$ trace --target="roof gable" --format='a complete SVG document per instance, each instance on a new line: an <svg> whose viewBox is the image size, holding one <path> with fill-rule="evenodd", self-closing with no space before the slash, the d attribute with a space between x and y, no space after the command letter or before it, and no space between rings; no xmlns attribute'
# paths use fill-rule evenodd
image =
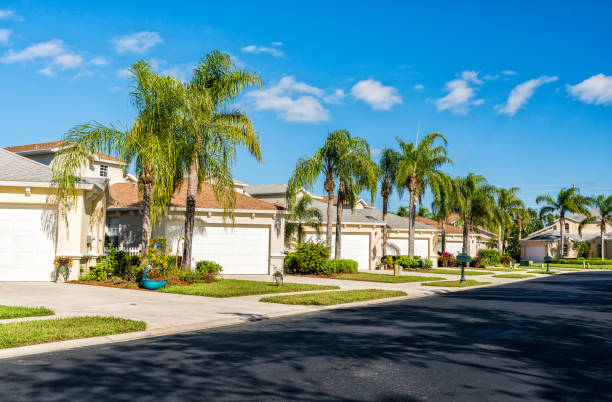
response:
<svg viewBox="0 0 612 402"><path fill-rule="evenodd" d="M49 151L49 153L56 153L58 149L66 143L65 141L61 140L60 141L56 141L40 143L22 145L6 147L5 150L15 153L20 153L26 154L34 152ZM106 161L122 164L126 163L120 159L114 157L100 152L96 152L95 154L97 158Z"/></svg>
<svg viewBox="0 0 612 402"><path fill-rule="evenodd" d="M53 178L52 170L48 166L34 161L30 159L0 148L0 181L29 182L51 182Z"/></svg>

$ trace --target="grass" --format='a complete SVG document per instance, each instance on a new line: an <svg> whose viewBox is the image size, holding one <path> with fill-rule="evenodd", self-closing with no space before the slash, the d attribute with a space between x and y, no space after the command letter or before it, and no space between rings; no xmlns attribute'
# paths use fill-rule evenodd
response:
<svg viewBox="0 0 612 402"><path fill-rule="evenodd" d="M400 291L369 289L359 290L337 291L314 293L307 293L294 295L276 296L266 297L261 299L262 302L287 304L296 305L332 305L350 303L378 299L406 296L406 292Z"/></svg>
<svg viewBox="0 0 612 402"><path fill-rule="evenodd" d="M453 287L467 287L483 285L490 284L490 282L479 282L475 280L466 280L466 282L462 283L458 280L445 280L447 281L429 282L422 283L422 285L427 286Z"/></svg>
<svg viewBox="0 0 612 402"><path fill-rule="evenodd" d="M421 282L428 281L433 281L442 280L445 278L437 277L413 276L402 275L397 276L386 274L362 273L348 273L344 274L339 274L333 277L335 279L351 280L376 282L393 283Z"/></svg>
<svg viewBox="0 0 612 402"><path fill-rule="evenodd" d="M160 289L160 292L212 297L230 297L252 295L276 293L282 293L336 289L340 288L337 286L328 286L305 284L286 283L282 286L277 286L269 282L228 279L220 279L211 283L198 283L185 286L171 286Z"/></svg>
<svg viewBox="0 0 612 402"><path fill-rule="evenodd" d="M488 267L484 269L490 271L512 272L517 270L511 268L493 267Z"/></svg>
<svg viewBox="0 0 612 402"><path fill-rule="evenodd" d="M562 264L550 263L551 267L560 268L583 268L583 264ZM592 264L589 267L584 269L612 269L612 265L596 265Z"/></svg>
<svg viewBox="0 0 612 402"><path fill-rule="evenodd" d="M93 317L77 317L57 319L14 322L0 325L0 349L67 340L110 335L144 330L147 325L143 322L111 317L91 316Z"/></svg>
<svg viewBox="0 0 612 402"><path fill-rule="evenodd" d="M430 272L438 274L461 274L461 270L459 269L432 269ZM465 270L465 275L485 275L492 274L492 272L482 271L475 271Z"/></svg>
<svg viewBox="0 0 612 402"><path fill-rule="evenodd" d="M53 311L43 307L34 308L24 307L8 306L0 305L0 319L8 319L15 318L32 317L54 315Z"/></svg>
<svg viewBox="0 0 612 402"><path fill-rule="evenodd" d="M517 274L501 274L499 275L493 275L493 277L500 278L514 278L518 279L535 277L535 275Z"/></svg>
<svg viewBox="0 0 612 402"><path fill-rule="evenodd" d="M554 274L558 273L558 271L554 271L552 270L549 272L548 273L545 269L543 270L533 270L527 271L528 273L545 274Z"/></svg>

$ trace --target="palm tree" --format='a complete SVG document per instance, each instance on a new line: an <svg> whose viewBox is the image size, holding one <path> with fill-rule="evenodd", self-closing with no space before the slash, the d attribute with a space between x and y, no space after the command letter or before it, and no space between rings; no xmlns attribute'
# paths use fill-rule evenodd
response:
<svg viewBox="0 0 612 402"><path fill-rule="evenodd" d="M566 188L560 190L555 199L554 199L549 195L542 195L537 197L536 202L538 204L542 203L546 205L540 209L540 216L557 212L559 214L560 246L560 255L564 257L565 238L564 240L565 218L566 212L575 213L581 213L589 217L591 216L587 208L590 202L588 198L580 194L578 189L574 187Z"/></svg>
<svg viewBox="0 0 612 402"><path fill-rule="evenodd" d="M64 135L65 144L59 150L52 166L58 201L61 207L68 208L76 194L76 186L82 170L96 152L104 152L134 165L139 179L139 188L142 195L142 208L141 253L146 253L150 241L153 223L167 210L172 194L176 188L180 178L180 146L176 134L176 116L177 106L180 102L181 83L172 77L163 77L154 73L150 64L145 61L138 61L130 68L133 78L132 102L139 112L132 127L124 132L111 125L107 126L94 122L76 126Z"/></svg>
<svg viewBox="0 0 612 402"><path fill-rule="evenodd" d="M521 208L524 209L524 204L517 195L519 188L517 187L513 187L508 189L502 188L496 188L496 202L494 212L495 217L494 218L498 231L498 251L503 254L504 248L504 234L508 226L512 224L512 218Z"/></svg>
<svg viewBox="0 0 612 402"><path fill-rule="evenodd" d="M601 246L601 260L605 259L605 236L607 224L612 224L612 196L598 195L600 196L589 198L590 205L599 211L600 234ZM582 230L586 224L597 222L597 218L593 216L587 216L579 225L579 232L582 236Z"/></svg>
<svg viewBox="0 0 612 402"><path fill-rule="evenodd" d="M401 155L396 151L390 148L386 148L382 151L379 163L379 169L381 190L380 194L383 202L382 216L384 224L383 229L382 249L383 256L386 255L386 248L388 236L387 228L388 210L388 204L389 198L392 193L395 186L398 164Z"/></svg>
<svg viewBox="0 0 612 402"><path fill-rule="evenodd" d="M531 214L530 210L523 205L523 206L515 209L513 213L513 219L517 225L517 229L518 241L520 242L525 223L528 223L531 219Z"/></svg>
<svg viewBox="0 0 612 402"><path fill-rule="evenodd" d="M409 215L409 208L405 206L400 206L397 211L396 214L399 216L404 217L408 217Z"/></svg>
<svg viewBox="0 0 612 402"><path fill-rule="evenodd" d="M308 194L304 194L296 201L290 203L292 206L286 219L285 230L285 243L288 243L295 235L297 238L297 243L300 244L304 242L305 232L305 227L311 227L315 229L317 235L319 235L321 226L323 219L323 215L317 208L311 207L313 200Z"/></svg>
<svg viewBox="0 0 612 402"><path fill-rule="evenodd" d="M223 205L224 210L232 215L235 196L232 174L232 166L234 162L237 144L244 147L261 163L261 153L258 135L255 131L249 118L238 110L232 111L225 111L226 104L232 101L246 88L263 85L260 77L256 74L237 69L230 56L215 50L202 59L194 70L192 80L184 86L182 109L182 134L186 140L187 148L184 154L184 162L188 175L182 266L183 270L190 270L191 266L196 200L197 193L202 183L207 182L212 185L217 201Z"/></svg>
<svg viewBox="0 0 612 402"><path fill-rule="evenodd" d="M432 209L433 219L439 223L441 227L441 251L446 252L446 222L453 211L453 204L455 187L455 183L453 179L449 177L446 177L443 183L436 187L436 191L434 191L434 199L432 203Z"/></svg>
<svg viewBox="0 0 612 402"><path fill-rule="evenodd" d="M416 216L431 219L435 218L434 217L433 213L426 207L422 205L420 205L416 213Z"/></svg>
<svg viewBox="0 0 612 402"><path fill-rule="evenodd" d="M407 189L410 195L409 206L409 256L414 257L414 239L416 208L416 202L422 198L428 188L435 190L443 180L444 175L439 169L442 165L453 162L447 155L446 144L446 140L442 134L434 132L425 136L416 146L412 143L407 143L398 138L397 139L402 152L402 156L398 166L397 181L398 188ZM435 145L436 139L441 139L444 145Z"/></svg>
<svg viewBox="0 0 612 402"><path fill-rule="evenodd" d="M321 174L324 178L324 188L328 195L327 200L326 246L331 250L332 242L332 221L335 190L337 180L338 184L336 231L336 245L335 256L339 258L341 251L339 245L341 234L341 216L344 204L354 205L358 193L364 188L369 188L372 192L372 199L375 195L377 171L376 164L372 161L369 146L364 139L357 137L352 137L347 130L336 130L329 134L323 147L319 148L312 157L299 159L288 184L287 199L292 200L300 187L312 188Z"/></svg>
<svg viewBox="0 0 612 402"><path fill-rule="evenodd" d="M489 227L493 218L494 198L495 188L487 183L486 179L482 176L470 173L466 176L455 179L456 187L453 210L458 213L463 224L463 246L465 254L470 254L470 248L469 235L474 225Z"/></svg>

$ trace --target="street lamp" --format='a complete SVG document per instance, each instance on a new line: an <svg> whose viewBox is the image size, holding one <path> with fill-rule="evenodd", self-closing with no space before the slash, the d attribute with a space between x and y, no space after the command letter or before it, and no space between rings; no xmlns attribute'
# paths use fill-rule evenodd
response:
<svg viewBox="0 0 612 402"><path fill-rule="evenodd" d="M548 256L545 256L544 260L547 266L547 268L546 273L549 274L550 272L549 264L553 261L553 258L551 256L547 255Z"/></svg>
<svg viewBox="0 0 612 402"><path fill-rule="evenodd" d="M461 263L461 276L460 283L464 283L466 282L465 275L465 265L471 261L471 257L467 254L465 253L465 249L463 249L463 252L457 255L456 260Z"/></svg>

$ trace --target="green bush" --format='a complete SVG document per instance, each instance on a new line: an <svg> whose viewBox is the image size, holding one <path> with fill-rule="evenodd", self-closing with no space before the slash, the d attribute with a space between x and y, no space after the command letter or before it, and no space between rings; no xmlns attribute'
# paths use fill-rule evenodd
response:
<svg viewBox="0 0 612 402"><path fill-rule="evenodd" d="M196 272L199 272L203 274L211 273L217 275L221 273L222 269L221 265L212 261L208 261L204 260L205 261L200 261L196 263Z"/></svg>
<svg viewBox="0 0 612 402"><path fill-rule="evenodd" d="M612 265L612 260L608 259L604 260L593 258L564 258L566 259L558 258L554 258L552 263L563 264L582 264L583 262L587 262L591 265Z"/></svg>
<svg viewBox="0 0 612 402"><path fill-rule="evenodd" d="M284 259L283 263L284 271L288 273L292 273L296 271L297 267L297 259L294 251L290 253L288 253Z"/></svg>
<svg viewBox="0 0 612 402"><path fill-rule="evenodd" d="M140 265L140 256L131 256L123 251L118 251L110 244L106 257L100 259L95 267L91 268L89 272L80 279L89 280L102 281L112 277L119 277L128 280L134 268Z"/></svg>
<svg viewBox="0 0 612 402"><path fill-rule="evenodd" d="M514 260L510 255L506 254L504 254L501 258L501 264L503 264L505 266L509 266L510 264L514 264L515 261Z"/></svg>
<svg viewBox="0 0 612 402"><path fill-rule="evenodd" d="M358 270L358 264L356 261L348 259L333 259L326 262L322 268L321 272L326 274L341 273L356 273Z"/></svg>
<svg viewBox="0 0 612 402"><path fill-rule="evenodd" d="M587 258L589 253L591 249L591 244L587 241L578 241L574 243L573 248L577 253L579 257L586 258Z"/></svg>
<svg viewBox="0 0 612 402"><path fill-rule="evenodd" d="M487 249L482 249L478 251L478 257L482 257L480 262L482 266L495 265L501 263L501 259L502 257L501 253L497 250Z"/></svg>
<svg viewBox="0 0 612 402"><path fill-rule="evenodd" d="M328 261L330 252L325 245L307 242L299 245L294 253L296 266L293 273L308 274L316 274L321 272L326 262Z"/></svg>

